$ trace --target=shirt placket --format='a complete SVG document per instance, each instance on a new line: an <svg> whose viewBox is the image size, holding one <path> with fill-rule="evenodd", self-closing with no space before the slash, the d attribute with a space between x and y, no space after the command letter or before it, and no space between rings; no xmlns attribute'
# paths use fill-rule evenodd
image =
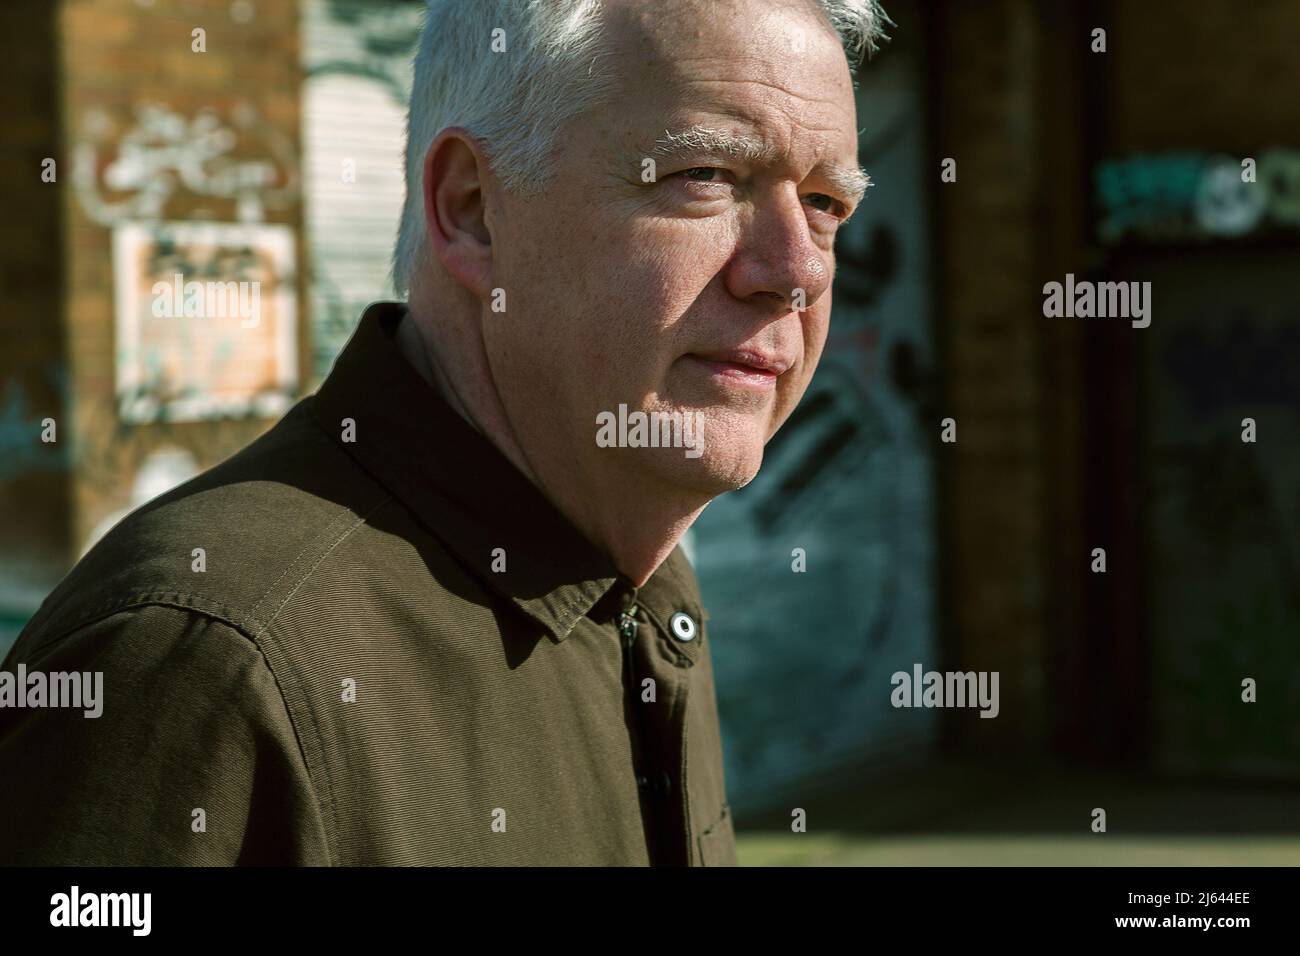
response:
<svg viewBox="0 0 1300 956"><path fill-rule="evenodd" d="M625 678L632 715L637 780L652 862L658 865L689 865L691 860L684 774L688 658L671 650L666 637L638 601L638 589L627 589L619 616L619 629L623 639ZM647 678L654 679L654 700L644 700L642 683Z"/></svg>

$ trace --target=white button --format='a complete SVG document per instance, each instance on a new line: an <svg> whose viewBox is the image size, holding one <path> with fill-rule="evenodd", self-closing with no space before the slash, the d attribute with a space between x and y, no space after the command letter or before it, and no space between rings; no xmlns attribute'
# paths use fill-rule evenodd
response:
<svg viewBox="0 0 1300 956"><path fill-rule="evenodd" d="M693 640L696 635L696 624L690 616L683 612L677 612L672 617L670 623L670 629L675 637L683 642Z"/></svg>

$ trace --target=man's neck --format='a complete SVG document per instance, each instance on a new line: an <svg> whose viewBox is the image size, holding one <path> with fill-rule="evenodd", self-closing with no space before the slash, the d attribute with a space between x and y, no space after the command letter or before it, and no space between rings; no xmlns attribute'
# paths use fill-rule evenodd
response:
<svg viewBox="0 0 1300 956"><path fill-rule="evenodd" d="M459 398L445 377L438 363L431 359L431 354L411 314L408 310L399 322L396 332L396 341L400 351L421 376L441 395L456 412L477 430L481 430L462 404Z"/></svg>
<svg viewBox="0 0 1300 956"><path fill-rule="evenodd" d="M617 495L598 495L579 483L592 476L572 467L548 467L547 456L538 455L535 469L507 426L503 408L492 414L476 407L474 395L496 395L494 389L456 381L454 369L463 367L460 362L446 368L437 351L427 343L409 310L397 327L396 338L400 351L418 372L470 425L482 434L530 480L582 534L610 555L618 569L639 588L667 558L708 502L672 501L649 490L621 486Z"/></svg>

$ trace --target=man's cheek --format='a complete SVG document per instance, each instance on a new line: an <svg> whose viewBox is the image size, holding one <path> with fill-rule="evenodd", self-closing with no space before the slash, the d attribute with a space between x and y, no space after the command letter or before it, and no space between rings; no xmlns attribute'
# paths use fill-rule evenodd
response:
<svg viewBox="0 0 1300 956"><path fill-rule="evenodd" d="M812 365L804 362L782 375L777 391L777 398L773 410L769 438L787 420L806 392L811 380Z"/></svg>
<svg viewBox="0 0 1300 956"><path fill-rule="evenodd" d="M626 382L632 378L636 370L635 356L627 354L619 345L619 338L595 330L575 343L573 368L565 371L566 376L570 370L577 381L573 384L603 404L628 400Z"/></svg>
<svg viewBox="0 0 1300 956"><path fill-rule="evenodd" d="M804 328L805 350L813 359L820 352L827 338L831 319L831 297L829 289L827 293L814 307L815 308L804 314Z"/></svg>

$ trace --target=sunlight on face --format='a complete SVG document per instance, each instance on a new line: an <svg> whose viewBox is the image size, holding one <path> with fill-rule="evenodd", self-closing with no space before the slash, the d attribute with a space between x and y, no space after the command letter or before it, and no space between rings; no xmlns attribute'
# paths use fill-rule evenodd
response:
<svg viewBox="0 0 1300 956"><path fill-rule="evenodd" d="M487 322L486 343L510 418L526 433L563 430L566 454L597 467L619 467L710 495L745 485L758 470L764 445L803 396L828 333L835 230L859 203L866 179L857 165L855 104L848 66L836 35L811 4L670 0L654 4L611 4L608 24L623 88L608 106L581 119L560 137L560 170L550 190L532 202L508 198L493 249L501 283L522 291L509 321ZM596 421L620 409L702 420L704 445L694 457L677 448L610 448L596 445Z"/></svg>

